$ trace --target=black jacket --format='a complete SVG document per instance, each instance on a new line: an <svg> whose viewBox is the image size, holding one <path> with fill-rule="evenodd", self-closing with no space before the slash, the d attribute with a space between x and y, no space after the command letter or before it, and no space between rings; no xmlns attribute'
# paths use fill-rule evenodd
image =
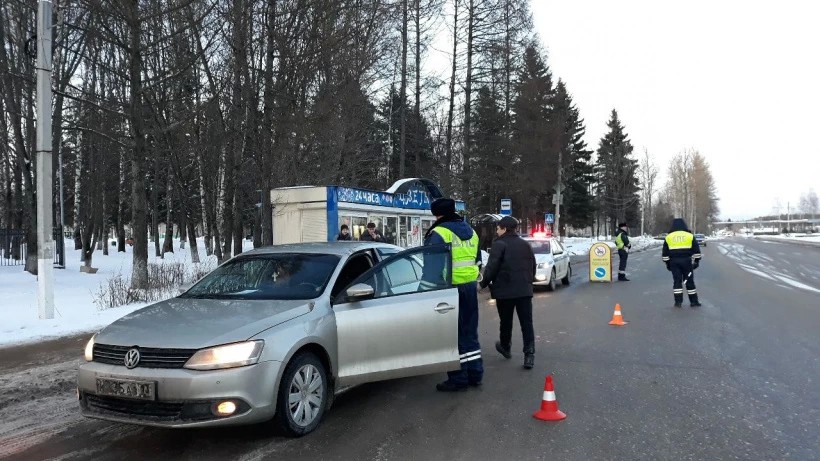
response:
<svg viewBox="0 0 820 461"><path fill-rule="evenodd" d="M352 240L352 236L349 232L347 233L349 234L345 235L340 232L337 237L337 240L340 241L348 241Z"/></svg>
<svg viewBox="0 0 820 461"><path fill-rule="evenodd" d="M533 282L536 269L536 261L531 245L516 233L508 231L493 243L481 283L482 288L492 283L491 290L494 299L509 299L533 296Z"/></svg>
<svg viewBox="0 0 820 461"><path fill-rule="evenodd" d="M631 249L631 244L629 240L629 236L628 232L624 230L619 228L617 232L616 233L616 239L618 235L623 234L621 238L624 244L624 248L629 249Z"/></svg>
<svg viewBox="0 0 820 461"><path fill-rule="evenodd" d="M371 236L367 229L365 229L365 231L360 235L359 240L360 241L368 241L385 242L384 238L381 233L377 230L375 232L375 238Z"/></svg>

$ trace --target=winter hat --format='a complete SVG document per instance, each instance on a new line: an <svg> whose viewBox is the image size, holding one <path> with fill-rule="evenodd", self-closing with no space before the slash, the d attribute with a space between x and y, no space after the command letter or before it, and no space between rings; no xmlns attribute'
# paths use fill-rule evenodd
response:
<svg viewBox="0 0 820 461"><path fill-rule="evenodd" d="M621 227L629 227L627 223L625 222L621 222L623 223L619 223L618 225L619 229Z"/></svg>
<svg viewBox="0 0 820 461"><path fill-rule="evenodd" d="M498 223L497 225L506 229L507 230L515 230L519 224L518 220L510 216L504 216Z"/></svg>
<svg viewBox="0 0 820 461"><path fill-rule="evenodd" d="M439 198L432 202L430 207L431 213L435 216L446 216L451 215L456 213L455 204L455 200L448 198Z"/></svg>

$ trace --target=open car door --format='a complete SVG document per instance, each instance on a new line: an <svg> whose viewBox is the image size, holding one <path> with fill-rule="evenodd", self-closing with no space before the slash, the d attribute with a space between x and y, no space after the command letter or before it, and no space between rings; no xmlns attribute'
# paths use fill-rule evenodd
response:
<svg viewBox="0 0 820 461"><path fill-rule="evenodd" d="M458 337L458 290L452 286L451 253L449 244L413 248L391 256L356 279L333 300L338 344L338 373L340 384L344 386L373 381L455 370L459 368Z"/></svg>

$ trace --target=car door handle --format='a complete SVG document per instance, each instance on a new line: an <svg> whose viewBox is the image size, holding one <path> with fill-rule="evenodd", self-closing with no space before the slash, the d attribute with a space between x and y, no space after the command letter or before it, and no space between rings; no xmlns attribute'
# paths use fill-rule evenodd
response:
<svg viewBox="0 0 820 461"><path fill-rule="evenodd" d="M436 311L440 313L445 313L454 309L455 309L455 306L445 303L440 303L433 309Z"/></svg>

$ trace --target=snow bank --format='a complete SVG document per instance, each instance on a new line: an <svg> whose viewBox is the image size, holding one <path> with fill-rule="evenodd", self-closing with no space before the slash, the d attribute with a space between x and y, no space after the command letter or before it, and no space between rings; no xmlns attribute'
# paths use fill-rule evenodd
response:
<svg viewBox="0 0 820 461"><path fill-rule="evenodd" d="M765 236L765 239L769 239L790 240L794 241L805 242L820 243L820 234L811 234L793 233L791 234L782 234Z"/></svg>
<svg viewBox="0 0 820 461"><path fill-rule="evenodd" d="M564 245L571 255L587 255L592 245L599 242L605 243L610 246L613 250L616 248L614 237L610 238L598 237L600 238L581 238L569 237L564 239ZM648 236L633 236L629 238L632 246L630 252L642 251L654 247L662 245L663 242Z"/></svg>
<svg viewBox="0 0 820 461"><path fill-rule="evenodd" d="M37 278L24 271L22 266L0 267L0 314L2 318L0 325L0 346L33 341L46 337L55 337L94 331L147 304L144 303L101 310L93 303L94 294L108 279L117 274L131 278L132 248L126 245L126 253L117 253L115 248L110 248L109 256L103 256L101 249L94 252L92 266L100 269L96 274L79 273L80 261L80 250L74 250L73 240L66 240L66 269L54 269L54 279L55 319L42 320L38 319ZM179 240L174 240L175 253L165 253L165 259L157 258L153 255L153 242L149 246L149 263L176 263L191 264L191 254L187 244L184 250L179 250ZM204 241L199 238L198 247L201 262L213 258L206 263L215 268L215 257L205 256ZM246 249L252 248L252 242L245 240Z"/></svg>

